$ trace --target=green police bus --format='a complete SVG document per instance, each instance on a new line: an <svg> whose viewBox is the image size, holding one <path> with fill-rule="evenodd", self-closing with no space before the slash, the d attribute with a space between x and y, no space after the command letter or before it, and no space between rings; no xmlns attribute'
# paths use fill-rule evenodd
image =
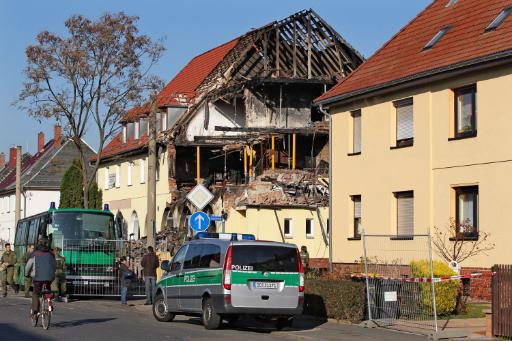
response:
<svg viewBox="0 0 512 341"><path fill-rule="evenodd" d="M116 260L125 251L124 244L120 241L116 240L113 214L108 209L107 205L104 210L71 208L57 209L52 202L48 211L19 220L16 231L14 249L19 260L26 251L28 244L36 244L38 239L42 237L48 238L52 249L60 248L66 260L66 266L65 270L68 294L76 296L110 296L119 294L119 277ZM24 269L21 265L19 269L18 283L23 286L24 280Z"/></svg>

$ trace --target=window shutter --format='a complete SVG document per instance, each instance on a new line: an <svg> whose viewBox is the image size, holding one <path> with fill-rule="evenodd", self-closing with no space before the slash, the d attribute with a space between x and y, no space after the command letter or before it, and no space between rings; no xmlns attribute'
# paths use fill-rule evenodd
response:
<svg viewBox="0 0 512 341"><path fill-rule="evenodd" d="M132 178L133 162L128 162L128 177L127 182L128 186L131 186L132 184Z"/></svg>
<svg viewBox="0 0 512 341"><path fill-rule="evenodd" d="M105 168L104 169L104 187L105 189L109 189L109 168L107 167Z"/></svg>
<svg viewBox="0 0 512 341"><path fill-rule="evenodd" d="M353 114L353 153L357 153L361 152L361 114L359 110L358 112L354 113Z"/></svg>
<svg viewBox="0 0 512 341"><path fill-rule="evenodd" d="M397 140L401 140L413 138L413 104L408 105L400 106L396 108L397 122Z"/></svg>
<svg viewBox="0 0 512 341"><path fill-rule="evenodd" d="M115 187L120 187L120 166L118 165L116 165L115 176Z"/></svg>
<svg viewBox="0 0 512 341"><path fill-rule="evenodd" d="M361 218L361 201L360 197L358 198L354 198L354 218Z"/></svg>
<svg viewBox="0 0 512 341"><path fill-rule="evenodd" d="M397 235L413 235L414 231L414 199L412 195L401 195L397 197Z"/></svg>
<svg viewBox="0 0 512 341"><path fill-rule="evenodd" d="M145 159L141 159L140 166L140 183L145 183Z"/></svg>

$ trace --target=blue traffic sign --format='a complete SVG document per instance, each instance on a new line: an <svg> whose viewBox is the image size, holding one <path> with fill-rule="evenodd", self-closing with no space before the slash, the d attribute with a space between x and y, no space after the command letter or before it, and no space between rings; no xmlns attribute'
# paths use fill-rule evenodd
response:
<svg viewBox="0 0 512 341"><path fill-rule="evenodd" d="M222 221L223 219L223 217L221 216L216 216L212 215L209 217L211 221Z"/></svg>
<svg viewBox="0 0 512 341"><path fill-rule="evenodd" d="M190 228L196 232L201 232L206 231L210 224L210 219L208 215L206 213L202 212L196 212L190 216L189 221Z"/></svg>

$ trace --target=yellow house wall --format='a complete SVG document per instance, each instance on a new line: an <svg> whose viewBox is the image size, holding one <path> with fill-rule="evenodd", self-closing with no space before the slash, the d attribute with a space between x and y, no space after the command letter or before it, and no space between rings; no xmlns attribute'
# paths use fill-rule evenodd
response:
<svg viewBox="0 0 512 341"><path fill-rule="evenodd" d="M328 258L328 247L325 243L322 234L321 226L317 212L313 210L301 208L287 208L272 210L274 209L248 207L246 210L238 211L231 209L229 213L229 217L226 223L226 232L248 233L254 234L257 239L282 242L283 240L280 229L284 229L284 219L288 218L292 219L292 233L290 238L285 238L284 242L296 244L299 248L304 245L308 250L310 258ZM306 219L312 219L313 223L313 231L312 238L306 236ZM327 228L328 208L322 207L320 210L322 220L325 228Z"/></svg>
<svg viewBox="0 0 512 341"><path fill-rule="evenodd" d="M145 222L147 211L147 155L143 154L124 158L119 161L111 162L101 165L98 171L98 184L103 192L103 202L109 204L113 213L121 212L128 226L128 234L133 233L133 214L135 211L139 222L140 236L142 237L146 235ZM160 176L157 182L156 208L156 230L160 231L166 203L170 200L167 177L168 171L168 165L167 152L163 152L160 157L160 167L159 172ZM110 174L114 174L116 165L120 165L120 186L108 189L105 189L105 174L108 166ZM144 183L140 183L141 159L145 159L145 179ZM132 170L132 185L128 186L128 162L134 162L134 166Z"/></svg>
<svg viewBox="0 0 512 341"><path fill-rule="evenodd" d="M511 263L512 250L505 245L512 237L512 215L507 214L511 203L510 195L512 187L512 148L510 93L512 86L512 67L505 67L423 87L357 102L349 106L329 109L333 115L333 161L332 197L333 203L333 257L335 262L352 262L363 254L362 241L346 239L353 235L353 207L350 195L362 195L362 224L367 233L396 234L396 201L392 192L414 190L414 233L423 233L434 226L444 227L454 215L451 191L454 186L477 184L479 188L479 230L491 233L491 241L497 245L489 254L477 256L461 265L465 266L490 266L497 263ZM477 83L477 137L451 141L453 106L453 93L451 89L473 83ZM413 96L414 102L414 146L400 149L390 149L395 139L395 110L392 101ZM350 111L362 108L361 155L350 156L352 140ZM387 241L388 246L393 247L392 241Z"/></svg>

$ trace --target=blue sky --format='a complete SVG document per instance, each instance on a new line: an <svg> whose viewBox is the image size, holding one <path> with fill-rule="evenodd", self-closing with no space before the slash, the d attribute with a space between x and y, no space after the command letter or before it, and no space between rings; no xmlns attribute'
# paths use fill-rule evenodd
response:
<svg viewBox="0 0 512 341"><path fill-rule="evenodd" d="M94 18L108 11L114 12L121 11L140 17L139 30L155 39L165 37L167 51L152 71L167 82L194 56L225 42L251 29L288 16L303 9L312 8L332 26L354 47L366 57L370 56L404 25L408 23L416 14L428 5L429 0L280 0L217 0L167 1L147 0L143 1L97 0L22 0L2 0L0 4L0 117L0 150L7 154L10 147L18 144L33 154L37 147L37 132L44 131L47 139L51 138L54 122L48 121L38 122L11 105L21 88L25 63L25 48L34 42L34 37L41 31L46 30L61 34L65 33L63 22L72 14L80 14ZM86 135L87 140L93 147L97 146L97 138L92 129Z"/></svg>

